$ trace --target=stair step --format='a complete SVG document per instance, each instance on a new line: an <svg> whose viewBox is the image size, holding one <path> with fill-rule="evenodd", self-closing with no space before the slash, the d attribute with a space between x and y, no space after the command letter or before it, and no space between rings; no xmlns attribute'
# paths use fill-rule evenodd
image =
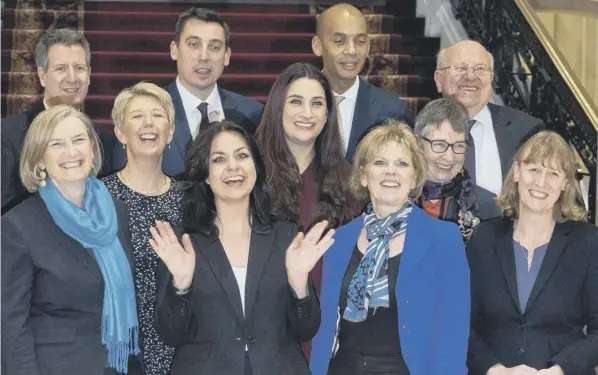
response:
<svg viewBox="0 0 598 375"><path fill-rule="evenodd" d="M120 73L151 73L172 72L176 71L176 64L171 58L169 52L148 52L144 53L130 52L100 51L92 51L92 68L93 72ZM226 73L280 73L294 62L304 62L312 64L318 68L322 68L321 58L316 56L312 53L291 53L287 54L267 53L234 53L230 61L230 65L224 69ZM433 74L435 62L433 58L413 58L409 55L399 54L372 54L367 58L364 68L363 74L375 75L380 74L411 74L429 76ZM35 66L35 51L1 50L1 65L3 71L22 72L33 71Z"/></svg>
<svg viewBox="0 0 598 375"><path fill-rule="evenodd" d="M96 73L92 71L89 95L117 95L120 91L141 81L147 81L165 87L176 79L176 71L169 73L150 74L144 73ZM363 78L400 96L434 96L435 86L432 78L423 78L418 76L404 75L385 75L383 76L364 76ZM222 87L227 88L246 96L268 96L271 88L278 75L274 74L231 74L225 73L219 78L218 82ZM22 73L13 72L9 73L2 72L1 77L2 92L8 92L9 84L13 87L22 87L18 94L34 95L39 93L39 85L32 86L31 82L37 82L37 73L30 72Z"/></svg>

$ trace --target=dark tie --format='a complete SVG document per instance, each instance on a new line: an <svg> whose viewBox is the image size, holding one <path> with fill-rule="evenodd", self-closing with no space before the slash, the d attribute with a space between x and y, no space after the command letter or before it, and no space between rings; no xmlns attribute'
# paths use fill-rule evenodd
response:
<svg viewBox="0 0 598 375"><path fill-rule="evenodd" d="M475 145L474 140L471 134L471 130L472 126L476 123L476 120L472 119L468 121L468 140L469 144L465 155L464 162L464 167L468 172L471 179L474 183L476 182L475 159Z"/></svg>
<svg viewBox="0 0 598 375"><path fill-rule="evenodd" d="M198 108L201 114L201 120L198 132L199 134L199 131L207 129L210 123L209 119L208 118L208 113L207 109L208 107L208 103L206 102L201 102L203 103L199 104L197 108Z"/></svg>

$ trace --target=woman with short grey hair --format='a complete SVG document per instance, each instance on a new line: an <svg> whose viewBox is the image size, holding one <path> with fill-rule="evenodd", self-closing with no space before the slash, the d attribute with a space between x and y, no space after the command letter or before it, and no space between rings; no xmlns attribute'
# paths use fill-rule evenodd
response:
<svg viewBox="0 0 598 375"><path fill-rule="evenodd" d="M427 213L442 220L454 222L459 226L464 242L468 241L472 233L473 228L481 221L500 216L494 200L495 196L490 192L476 185L464 167L465 154L469 146L467 141L468 127L468 116L465 108L460 102L453 98L442 98L428 103L416 118L414 131L420 140L421 146L428 161L427 178L420 197L417 202Z"/></svg>

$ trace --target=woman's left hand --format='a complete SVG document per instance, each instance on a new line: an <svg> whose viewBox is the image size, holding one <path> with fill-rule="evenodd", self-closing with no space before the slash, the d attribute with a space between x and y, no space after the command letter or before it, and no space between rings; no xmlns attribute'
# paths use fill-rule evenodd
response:
<svg viewBox="0 0 598 375"><path fill-rule="evenodd" d="M324 231L328 225L328 221L322 221L313 226L311 230L305 235L302 232L298 233L287 249L286 254L286 265L289 283L296 293L298 298L302 298L308 295L307 288L307 282L309 273L318 261L334 242L333 236L336 231L330 230L323 236Z"/></svg>
<svg viewBox="0 0 598 375"><path fill-rule="evenodd" d="M555 365L548 369L539 370L536 374L539 375L564 375L564 373L562 369L559 365Z"/></svg>

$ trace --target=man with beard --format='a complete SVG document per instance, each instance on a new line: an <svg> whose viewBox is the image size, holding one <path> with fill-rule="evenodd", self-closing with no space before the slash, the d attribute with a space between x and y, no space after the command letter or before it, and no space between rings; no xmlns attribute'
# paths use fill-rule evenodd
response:
<svg viewBox="0 0 598 375"><path fill-rule="evenodd" d="M323 73L329 81L337 103L339 124L347 160L352 160L358 143L364 132L373 125L381 122L389 117L408 118L408 106L406 102L382 89L364 81L358 77L363 67L370 48L366 21L362 13L352 5L341 3L328 8L318 17L316 35L312 40L312 49L315 55L322 57L323 63Z"/></svg>
<svg viewBox="0 0 598 375"><path fill-rule="evenodd" d="M225 67L229 65L231 53L229 25L215 12L208 9L194 7L179 15L175 28L175 39L171 42L170 49L171 58L177 62L178 75L175 81L165 88L172 97L175 113L175 129L173 141L165 150L162 164L164 173L171 176L178 175L184 171L186 151L191 139L195 138L199 132L208 127L212 121L230 120L244 127L250 134L254 134L261 117L263 105L254 100L223 89L216 84ZM114 151L114 158L117 168L126 165L126 148L119 144Z"/></svg>
<svg viewBox="0 0 598 375"><path fill-rule="evenodd" d="M44 89L43 99L31 106L28 111L3 119L1 127L2 177L1 183L2 199L2 215L28 197L29 193L22 184L19 176L21 149L27 131L31 123L39 113L57 104L67 104L79 108L87 95L90 79L90 49L88 41L78 32L70 29L55 29L44 34L40 39L36 47L36 66L41 85ZM99 172L100 177L112 173L111 151L114 147L116 139L111 130L95 125L100 137L103 149L109 151L104 155L102 168Z"/></svg>
<svg viewBox="0 0 598 375"><path fill-rule="evenodd" d="M446 96L454 96L466 107L469 117L468 149L465 155L464 166L477 185L498 195L502 189L503 180L511 165L512 157L520 146L531 136L545 127L540 120L518 110L489 103L492 87L494 58L480 43L472 41L461 41L439 52L437 60L437 68L434 76L438 92Z"/></svg>

